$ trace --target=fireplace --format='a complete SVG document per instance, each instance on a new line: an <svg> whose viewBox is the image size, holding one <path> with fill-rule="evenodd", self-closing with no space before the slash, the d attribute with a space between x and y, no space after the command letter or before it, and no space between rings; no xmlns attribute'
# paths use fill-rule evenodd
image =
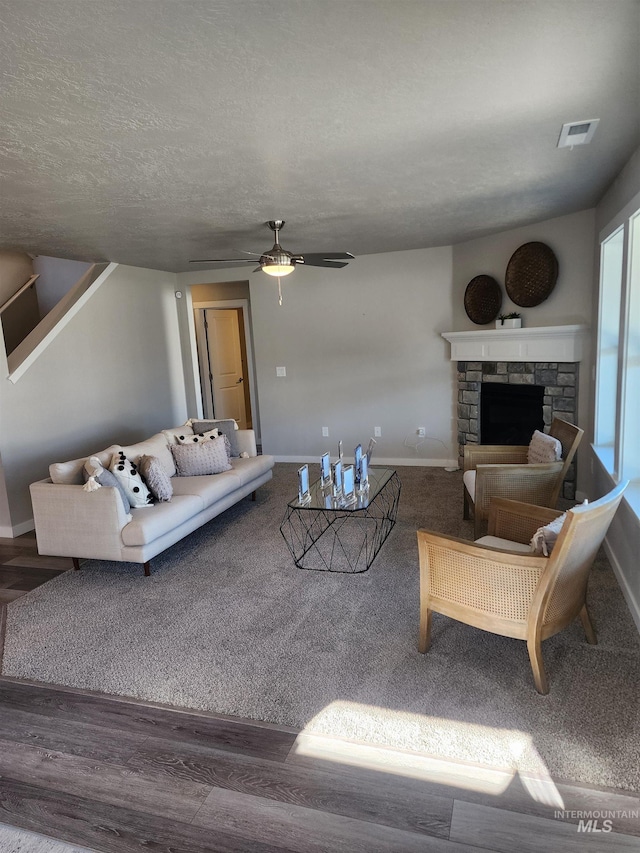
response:
<svg viewBox="0 0 640 853"><path fill-rule="evenodd" d="M544 430L543 404L544 394L544 386L512 385L503 383L483 382L480 388L480 444L516 445L528 445L534 430Z"/></svg>
<svg viewBox="0 0 640 853"><path fill-rule="evenodd" d="M528 444L534 429L545 430L555 416L576 423L577 414L578 362L511 362L457 361L458 392L457 419L458 427L459 463L462 468L463 446L468 443L499 444ZM563 497L571 499L575 498L575 460L571 466L563 487ZM526 409L534 407L531 398L535 398L536 416L514 414L522 405ZM489 403L487 403L485 385L491 386ZM501 432L500 438L492 431L494 427ZM494 389L498 397L490 400ZM495 422L489 427L486 420ZM502 393L494 386L501 386Z"/></svg>

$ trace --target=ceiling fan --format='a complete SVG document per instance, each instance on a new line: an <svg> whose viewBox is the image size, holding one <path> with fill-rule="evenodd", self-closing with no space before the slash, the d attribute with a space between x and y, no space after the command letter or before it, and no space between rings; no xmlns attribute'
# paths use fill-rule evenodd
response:
<svg viewBox="0 0 640 853"><path fill-rule="evenodd" d="M344 267L348 261L355 257L349 252L337 252L294 254L282 248L279 242L279 233L285 224L284 220L273 220L266 223L274 233L275 243L269 251L259 255L259 265L254 271L262 271L272 276L285 276L293 272L296 265L301 264L308 266L331 268L338 269ZM222 259L209 259L193 260L189 263L255 263L255 259L239 258L232 258ZM246 252L257 257L258 253Z"/></svg>

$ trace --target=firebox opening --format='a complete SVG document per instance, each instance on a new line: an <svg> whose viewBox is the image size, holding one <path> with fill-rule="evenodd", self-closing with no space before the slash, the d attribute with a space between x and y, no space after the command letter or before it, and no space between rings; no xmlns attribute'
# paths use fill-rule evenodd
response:
<svg viewBox="0 0 640 853"><path fill-rule="evenodd" d="M544 427L543 406L544 386L517 385L482 382L480 392L480 444L517 445L528 445L535 430L543 431Z"/></svg>

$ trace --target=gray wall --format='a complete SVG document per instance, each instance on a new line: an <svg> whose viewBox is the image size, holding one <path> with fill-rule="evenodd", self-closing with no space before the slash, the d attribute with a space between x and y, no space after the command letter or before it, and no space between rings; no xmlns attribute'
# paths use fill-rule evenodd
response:
<svg viewBox="0 0 640 853"><path fill-rule="evenodd" d="M28 487L31 481L47 476L50 462L79 457L113 443L131 443L169 425L181 423L187 417L174 284L175 274L118 266L86 304L69 320L41 357L37 359L15 385L5 378L0 384L0 444L10 508L10 524L20 532L32 516ZM1 369L6 378L6 363L3 352Z"/></svg>
<svg viewBox="0 0 640 853"><path fill-rule="evenodd" d="M284 305L278 306L277 280L258 273L249 276L253 332L263 449L286 459L315 459L328 449L335 455L337 442L341 438L348 453L358 441L367 442L376 425L383 429L376 448L377 460L384 458L410 464L431 461L444 465L455 459L452 384L452 370L440 332L451 329L451 247L358 257L341 271L329 271L314 267L300 268L282 282ZM178 276L180 286L211 280L247 279L247 269L183 274ZM415 429L424 425L428 437L418 449ZM276 378L276 366L285 366L287 377ZM322 438L322 426L329 426L330 438Z"/></svg>

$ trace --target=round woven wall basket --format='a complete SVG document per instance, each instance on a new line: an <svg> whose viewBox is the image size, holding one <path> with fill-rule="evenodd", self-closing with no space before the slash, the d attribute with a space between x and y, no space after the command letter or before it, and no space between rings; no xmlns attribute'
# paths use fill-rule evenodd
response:
<svg viewBox="0 0 640 853"><path fill-rule="evenodd" d="M532 307L538 305L548 298L555 286L558 275L558 261L552 249L542 242L531 242L522 245L514 252L507 266L505 277L505 288L509 297L516 305L524 307Z"/></svg>
<svg viewBox="0 0 640 853"><path fill-rule="evenodd" d="M498 315L502 301L502 291L497 281L489 275L479 275L472 279L467 286L464 297L464 305L467 315L475 324L484 325L492 322Z"/></svg>

